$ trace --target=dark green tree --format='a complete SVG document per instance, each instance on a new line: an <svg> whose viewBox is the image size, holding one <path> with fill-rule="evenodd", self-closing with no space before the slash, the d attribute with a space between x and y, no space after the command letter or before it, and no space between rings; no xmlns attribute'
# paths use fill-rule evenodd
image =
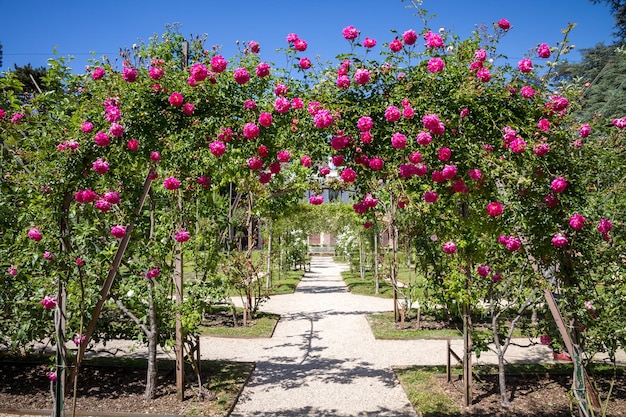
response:
<svg viewBox="0 0 626 417"><path fill-rule="evenodd" d="M626 0L589 0L595 4L604 3L609 7L615 19L615 26L616 32L613 34L621 40L626 40Z"/></svg>
<svg viewBox="0 0 626 417"><path fill-rule="evenodd" d="M594 47L581 50L582 60L577 63L564 62L557 67L560 80L579 84L584 91L578 112L582 120L592 120L596 118L609 119L622 117L626 112L626 56L618 43L607 46L601 43Z"/></svg>
<svg viewBox="0 0 626 417"><path fill-rule="evenodd" d="M33 68L30 64L20 67L15 64L13 71L20 82L24 85L23 90L24 93L29 93L33 94L47 89L44 81L47 71L45 67Z"/></svg>

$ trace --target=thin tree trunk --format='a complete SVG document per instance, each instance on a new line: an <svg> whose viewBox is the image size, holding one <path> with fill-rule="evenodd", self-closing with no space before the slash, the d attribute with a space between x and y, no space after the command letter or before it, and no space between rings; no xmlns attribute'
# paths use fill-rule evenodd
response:
<svg viewBox="0 0 626 417"><path fill-rule="evenodd" d="M269 291L271 284L272 279L271 274L271 253L272 249L273 231L273 222L270 218L269 223L268 243L267 246L267 271L265 287L266 291Z"/></svg>
<svg viewBox="0 0 626 417"><path fill-rule="evenodd" d="M148 280L149 287L148 292L149 318L149 330L146 335L148 339L148 352L147 375L145 392L144 397L146 400L150 400L154 399L156 395L158 370L157 359L158 331L156 309L153 297L154 287L154 283L152 280Z"/></svg>
<svg viewBox="0 0 626 417"><path fill-rule="evenodd" d="M377 223L375 223L374 238L374 265L375 287L375 294L379 295L380 287L379 281L378 260L379 255L378 252L378 228Z"/></svg>

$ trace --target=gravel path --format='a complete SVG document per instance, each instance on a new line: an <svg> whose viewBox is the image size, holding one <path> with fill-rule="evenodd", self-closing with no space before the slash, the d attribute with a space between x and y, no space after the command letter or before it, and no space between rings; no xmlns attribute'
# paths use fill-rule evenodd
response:
<svg viewBox="0 0 626 417"><path fill-rule="evenodd" d="M271 339L237 339L202 337L201 353L205 358L256 362L257 366L233 412L232 417L268 416L416 416L391 368L393 366L446 364L446 340L375 340L366 319L367 314L393 310L392 300L348 293L339 273L346 268L333 262L332 258L314 257L311 263L311 272L306 274L294 294L275 296L262 306L262 310L280 314L281 318ZM542 345L529 349L509 349L508 361L540 362L551 358L551 352ZM454 340L452 346L457 353L462 353L462 340ZM495 356L483 353L480 363L495 361Z"/></svg>
<svg viewBox="0 0 626 417"><path fill-rule="evenodd" d="M312 257L311 272L307 273L293 294L274 296L261 306L261 310L279 314L281 318L271 338L247 339L203 336L200 340L202 359L256 362L256 368L236 405L231 417L343 416L412 417L416 415L392 370L392 366L431 365L446 365L446 340L375 340L366 319L368 314L393 310L393 300L350 294L341 278L341 273L347 267L334 263L331 257ZM548 347L537 344L530 347L510 346L505 357L508 363L552 362L552 352ZM107 351L91 351L94 356L120 349L128 355L145 356L145 347L129 350L128 341L109 342ZM474 365L498 363L495 353L483 352L479 359L473 358ZM451 348L460 355L462 351L462 340L454 339ZM618 362L626 364L626 355L619 351ZM528 345L528 339L519 341Z"/></svg>

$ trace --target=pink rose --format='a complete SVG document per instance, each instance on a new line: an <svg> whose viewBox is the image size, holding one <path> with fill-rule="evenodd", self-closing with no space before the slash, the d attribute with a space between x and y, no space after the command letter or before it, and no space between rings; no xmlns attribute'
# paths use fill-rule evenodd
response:
<svg viewBox="0 0 626 417"><path fill-rule="evenodd" d="M407 143L407 139L405 135L401 133L396 133L392 135L391 143L393 148L397 149L401 149L405 147Z"/></svg>
<svg viewBox="0 0 626 417"><path fill-rule="evenodd" d="M123 126L116 123L112 123L110 127L109 132L113 137L118 138L124 135L124 128Z"/></svg>
<svg viewBox="0 0 626 417"><path fill-rule="evenodd" d="M403 49L403 45L402 41L398 39L394 39L391 43L390 41L389 47L391 51L396 53Z"/></svg>
<svg viewBox="0 0 626 417"><path fill-rule="evenodd" d="M179 93L175 92L170 95L169 99L169 103L173 106L175 107L179 107L183 105L184 100L183 96Z"/></svg>
<svg viewBox="0 0 626 417"><path fill-rule="evenodd" d="M384 165L384 161L376 156L369 161L369 168L375 171L379 171L383 169Z"/></svg>
<svg viewBox="0 0 626 417"><path fill-rule="evenodd" d="M510 22L506 19L502 18L497 23L499 28L505 31L508 31L510 28Z"/></svg>
<svg viewBox="0 0 626 417"><path fill-rule="evenodd" d="M583 227L586 220L585 217L579 214L574 214L571 218L570 216L569 222L570 226L575 230L581 230Z"/></svg>
<svg viewBox="0 0 626 417"><path fill-rule="evenodd" d="M259 116L258 120L260 125L264 127L269 127L272 123L273 118L270 112L262 112Z"/></svg>
<svg viewBox="0 0 626 417"><path fill-rule="evenodd" d="M241 67L238 67L233 74L233 77L237 84L242 85L246 84L250 79L250 76L248 72L245 68Z"/></svg>
<svg viewBox="0 0 626 417"><path fill-rule="evenodd" d="M163 185L166 189L171 190L175 190L179 188L181 183L178 179L172 176L170 176L164 180Z"/></svg>
<svg viewBox="0 0 626 417"><path fill-rule="evenodd" d="M224 58L224 57L220 55L215 55L211 60L211 70L216 73L219 73L224 72L227 66L227 62Z"/></svg>
<svg viewBox="0 0 626 417"><path fill-rule="evenodd" d="M255 156L250 158L249 158L247 163L248 163L249 168L256 171L261 169L263 165L263 162L261 158Z"/></svg>
<svg viewBox="0 0 626 417"><path fill-rule="evenodd" d="M344 28L343 27L342 34L343 36L346 40L351 41L355 40L359 35L360 31L356 29L355 29L353 25L351 25Z"/></svg>
<svg viewBox="0 0 626 417"><path fill-rule="evenodd" d="M280 151L277 156L278 161L283 162L289 162L291 156L289 152L290 151L282 150L284 151Z"/></svg>
<svg viewBox="0 0 626 417"><path fill-rule="evenodd" d="M352 183L355 181L356 177L356 172L352 169L350 168L346 168L341 172L340 176L344 183Z"/></svg>
<svg viewBox="0 0 626 417"><path fill-rule="evenodd" d="M195 106L193 104L189 103L185 103L182 107L183 113L186 115L191 115L193 114L195 110Z"/></svg>
<svg viewBox="0 0 626 417"><path fill-rule="evenodd" d="M258 126L256 124L252 123L246 123L248 124L244 125L243 133L246 138L250 140L255 138L258 137L260 130Z"/></svg>
<svg viewBox="0 0 626 417"><path fill-rule="evenodd" d="M268 63L262 62L257 65L255 72L258 77L262 78L268 76L270 73L270 67Z"/></svg>
<svg viewBox="0 0 626 417"><path fill-rule="evenodd" d="M487 212L489 216L496 217L501 215L503 211L503 206L501 203L497 202L490 202L487 206Z"/></svg>
<svg viewBox="0 0 626 417"><path fill-rule="evenodd" d="M579 131L579 135L581 138L585 138L589 136L591 132L591 128L589 124L584 124L580 127Z"/></svg>
<svg viewBox="0 0 626 417"><path fill-rule="evenodd" d="M409 29L403 33L403 38L404 44L408 45L412 45L416 42L418 37L416 32L412 29Z"/></svg>
<svg viewBox="0 0 626 417"><path fill-rule="evenodd" d="M425 202L430 203L435 203L438 199L439 198L438 194L434 191L430 190L432 191L429 191L425 192L423 198Z"/></svg>
<svg viewBox="0 0 626 417"><path fill-rule="evenodd" d="M98 80L103 78L105 74L105 70L101 67L96 67L92 73L91 74L91 78L95 80Z"/></svg>
<svg viewBox="0 0 626 417"><path fill-rule="evenodd" d="M549 58L551 53L549 45L545 43L541 43L538 47L537 50L538 56L541 58Z"/></svg>
<svg viewBox="0 0 626 417"><path fill-rule="evenodd" d="M132 82L136 81L138 75L137 70L131 67L125 67L122 72L122 78L127 82Z"/></svg>
<svg viewBox="0 0 626 417"><path fill-rule="evenodd" d="M431 58L428 63L427 66L428 71L432 73L436 73L440 72L444 69L445 65L445 62L440 58Z"/></svg>
<svg viewBox="0 0 626 417"><path fill-rule="evenodd" d="M109 137L106 133L102 132L98 132L94 137L94 142L99 146L103 147L109 145L110 141Z"/></svg>
<svg viewBox="0 0 626 417"><path fill-rule="evenodd" d="M226 148L226 145L222 142L218 140L215 140L209 144L209 149L212 154L217 157L218 157L222 156L225 152Z"/></svg>
<svg viewBox="0 0 626 417"><path fill-rule="evenodd" d="M152 279L156 278L160 275L160 271L159 268L153 267L147 270L149 271L146 272L146 276L148 279Z"/></svg>
<svg viewBox="0 0 626 417"><path fill-rule="evenodd" d="M457 247L455 243L451 241L445 242L442 246L443 251L447 254L452 254L456 252L457 251Z"/></svg>
<svg viewBox="0 0 626 417"><path fill-rule="evenodd" d="M300 160L301 164L305 167L310 167L312 162L311 158L307 155L303 155Z"/></svg>
<svg viewBox="0 0 626 417"><path fill-rule="evenodd" d="M126 235L126 227L121 225L116 225L111 228L110 233L113 237L120 239L125 237Z"/></svg>
<svg viewBox="0 0 626 417"><path fill-rule="evenodd" d="M89 133L93 130L94 126L93 123L89 122L90 121L86 121L82 123L81 127L81 131L84 133Z"/></svg>
<svg viewBox="0 0 626 417"><path fill-rule="evenodd" d="M489 266L485 265L480 265L477 269L477 271L478 275L482 277L486 277L490 274L491 270L491 269Z"/></svg>
<svg viewBox="0 0 626 417"><path fill-rule="evenodd" d="M323 194L318 196L314 194L312 194L309 198L309 203L312 205L319 205L323 204L324 200Z"/></svg>
<svg viewBox="0 0 626 417"><path fill-rule="evenodd" d="M367 116L360 117L357 123L357 128L361 131L363 132L371 130L373 127L373 122L372 118Z"/></svg>
<svg viewBox="0 0 626 417"><path fill-rule="evenodd" d="M568 185L567 181L562 177L557 177L559 178L554 179L551 184L551 190L555 193L561 193L565 190Z"/></svg>
<svg viewBox="0 0 626 417"><path fill-rule="evenodd" d="M375 39L371 39L368 37L367 36L363 42L363 46L366 48L370 49L376 46L376 42L377 43Z"/></svg>
<svg viewBox="0 0 626 417"><path fill-rule="evenodd" d="M452 152L449 148L445 147L443 147L439 149L437 155L439 160L442 161L447 161L451 158Z"/></svg>
<svg viewBox="0 0 626 417"><path fill-rule="evenodd" d="M558 233L553 236L553 237L551 241L554 246L558 248L562 247L566 244L568 243L568 239L566 237L563 233Z"/></svg>
<svg viewBox="0 0 626 417"><path fill-rule="evenodd" d="M48 296L46 295L40 302L44 309L49 310L54 309L56 306L58 301L57 298Z"/></svg>
<svg viewBox="0 0 626 417"><path fill-rule="evenodd" d="M384 115L386 120L390 122L394 122L400 119L401 115L401 113L399 109L395 106L389 106L385 111Z"/></svg>
<svg viewBox="0 0 626 417"><path fill-rule="evenodd" d="M92 167L95 172L102 175L108 172L109 168L110 168L109 163L101 158L98 158L94 163L93 161Z"/></svg>
<svg viewBox="0 0 626 417"><path fill-rule="evenodd" d="M183 243L189 240L190 238L190 233L183 228L176 232L175 236L175 240L180 243Z"/></svg>
<svg viewBox="0 0 626 417"><path fill-rule="evenodd" d="M36 242L38 242L42 240L42 235L39 230L38 227L32 227L28 232L28 237L32 240Z"/></svg>
<svg viewBox="0 0 626 417"><path fill-rule="evenodd" d="M308 58L304 57L299 60L299 65L301 69L306 70L311 68L311 60Z"/></svg>

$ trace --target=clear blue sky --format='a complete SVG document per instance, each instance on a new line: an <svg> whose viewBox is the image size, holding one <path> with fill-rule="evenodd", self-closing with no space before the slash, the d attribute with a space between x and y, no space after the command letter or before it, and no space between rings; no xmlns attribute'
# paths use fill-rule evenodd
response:
<svg viewBox="0 0 626 417"><path fill-rule="evenodd" d="M26 2L1 0L0 35L4 56L1 71L30 63L34 67L45 66L55 47L59 56L74 56L73 72L82 72L93 51L99 59L103 54L115 60L121 47L130 47L139 40L146 40L155 33L162 34L167 23L180 22L180 33L185 36L206 33L208 37L206 46L221 45L223 54L227 59L236 53L235 42L254 40L260 43L262 59L283 65L282 56L276 55L274 50L288 46L284 38L289 33L295 33L308 42L309 47L304 55L312 59L319 54L323 61L333 60L336 54L350 50L340 31L346 26L353 25L361 31L362 40L366 36L378 40L377 51L394 37L390 30L395 30L400 34L411 28L419 32L424 26L413 9L407 9L408 1L394 0L321 0L307 1L277 0L210 0L191 2L153 0L149 2L112 0L95 2L70 0L52 1L33 0ZM512 28L503 41L501 51L515 59L521 58L529 49L544 41L552 45L562 40L561 30L571 22L577 24L570 38L577 50L595 46L598 42L613 43L614 20L606 6L593 4L587 0L423 0L423 7L436 16L431 22L432 29L437 30L441 27L452 30L465 39L477 25L493 23L504 17L511 22ZM579 60L577 52L569 60Z"/></svg>

